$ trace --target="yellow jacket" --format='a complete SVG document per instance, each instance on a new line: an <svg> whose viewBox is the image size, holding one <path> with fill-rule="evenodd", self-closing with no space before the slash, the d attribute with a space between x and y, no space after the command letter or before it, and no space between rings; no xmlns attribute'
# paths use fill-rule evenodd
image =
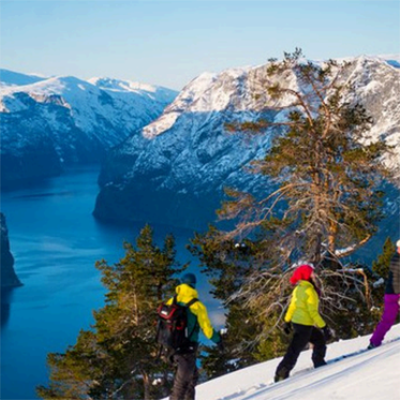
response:
<svg viewBox="0 0 400 400"><path fill-rule="evenodd" d="M194 342L198 342L199 326L206 337L216 343L220 342L220 335L213 328L209 319L206 307L201 301L197 301L190 306L188 316L188 331L192 333L189 339ZM184 305L188 303L193 299L198 297L198 292L190 286L186 284L182 284L176 287L177 299L177 303ZM168 300L167 304L172 304L173 298ZM197 320L198 326L196 323Z"/></svg>
<svg viewBox="0 0 400 400"><path fill-rule="evenodd" d="M322 329L326 324L320 314L318 309L319 305L319 297L313 285L309 282L304 280L300 280L293 292L290 304L284 319L285 321L308 326L315 326Z"/></svg>

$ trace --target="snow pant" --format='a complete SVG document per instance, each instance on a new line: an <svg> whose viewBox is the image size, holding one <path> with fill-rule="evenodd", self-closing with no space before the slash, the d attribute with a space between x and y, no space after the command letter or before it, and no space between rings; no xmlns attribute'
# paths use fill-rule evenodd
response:
<svg viewBox="0 0 400 400"><path fill-rule="evenodd" d="M386 334L390 329L396 321L399 312L399 308L400 294L385 294L384 299L384 310L382 315L381 320L377 326L369 342L375 347L380 346Z"/></svg>
<svg viewBox="0 0 400 400"><path fill-rule="evenodd" d="M174 355L173 359L177 369L176 370L172 392L170 400L195 400L195 387L197 383L198 377L198 372L196 364L196 352L192 353L184 354L178 354Z"/></svg>
<svg viewBox="0 0 400 400"><path fill-rule="evenodd" d="M285 379L288 377L290 372L294 367L301 352L309 342L313 344L312 359L315 368L325 365L326 345L326 341L323 332L319 329L312 326L301 325L293 323L294 333L292 340L283 359L278 366L276 372L276 378Z"/></svg>

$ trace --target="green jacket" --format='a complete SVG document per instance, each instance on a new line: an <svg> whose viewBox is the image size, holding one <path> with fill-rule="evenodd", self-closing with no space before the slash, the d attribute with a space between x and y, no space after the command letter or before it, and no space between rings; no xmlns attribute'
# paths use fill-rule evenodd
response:
<svg viewBox="0 0 400 400"><path fill-rule="evenodd" d="M209 319L205 305L200 301L197 302L193 303L188 310L187 322L188 326L188 332L191 333L189 340L193 342L198 342L200 327L206 337L216 343L220 341L220 334L214 330ZM176 287L177 299L177 303L181 305L185 305L194 298L198 298L198 292L190 286L186 284L182 284ZM173 298L168 300L167 304L172 304Z"/></svg>
<svg viewBox="0 0 400 400"><path fill-rule="evenodd" d="M319 328L325 327L326 325L319 312L319 297L312 283L304 280L300 280L293 292L289 307L285 316L285 321L308 326L315 326Z"/></svg>

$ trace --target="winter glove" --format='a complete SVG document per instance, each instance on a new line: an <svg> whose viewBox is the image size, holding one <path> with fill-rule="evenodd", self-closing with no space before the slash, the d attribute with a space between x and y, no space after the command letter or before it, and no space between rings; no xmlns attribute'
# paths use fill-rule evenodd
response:
<svg viewBox="0 0 400 400"><path fill-rule="evenodd" d="M333 336L333 332L327 325L323 328L322 329L323 333L326 341L329 341Z"/></svg>
<svg viewBox="0 0 400 400"><path fill-rule="evenodd" d="M290 322L285 322L283 328L283 330L286 335L290 335L290 334L292 330L292 326Z"/></svg>

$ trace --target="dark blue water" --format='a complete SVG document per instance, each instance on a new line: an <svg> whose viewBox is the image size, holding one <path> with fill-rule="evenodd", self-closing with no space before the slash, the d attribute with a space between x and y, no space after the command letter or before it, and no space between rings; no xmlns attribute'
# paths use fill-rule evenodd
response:
<svg viewBox="0 0 400 400"><path fill-rule="evenodd" d="M97 183L98 168L87 168L67 172L63 175L27 189L1 194L1 209L6 216L12 252L16 260L15 268L17 275L24 285L9 292L2 292L1 337L1 399L35 399L35 386L47 383L46 356L48 352L64 352L67 346L74 344L80 329L88 329L93 320L92 311L103 306L104 290L100 282L100 275L94 266L96 260L105 259L110 263L116 262L123 254L122 241L134 241L142 226L138 224L123 228L99 224L91 215L98 190ZM196 263L184 247L193 235L191 231L152 224L156 240L161 243L167 233L173 233L177 243L178 259L182 262L191 261L190 270L198 273ZM204 277L200 277L199 295L208 307L212 321L219 327L223 314L217 303L208 295L209 287Z"/></svg>

